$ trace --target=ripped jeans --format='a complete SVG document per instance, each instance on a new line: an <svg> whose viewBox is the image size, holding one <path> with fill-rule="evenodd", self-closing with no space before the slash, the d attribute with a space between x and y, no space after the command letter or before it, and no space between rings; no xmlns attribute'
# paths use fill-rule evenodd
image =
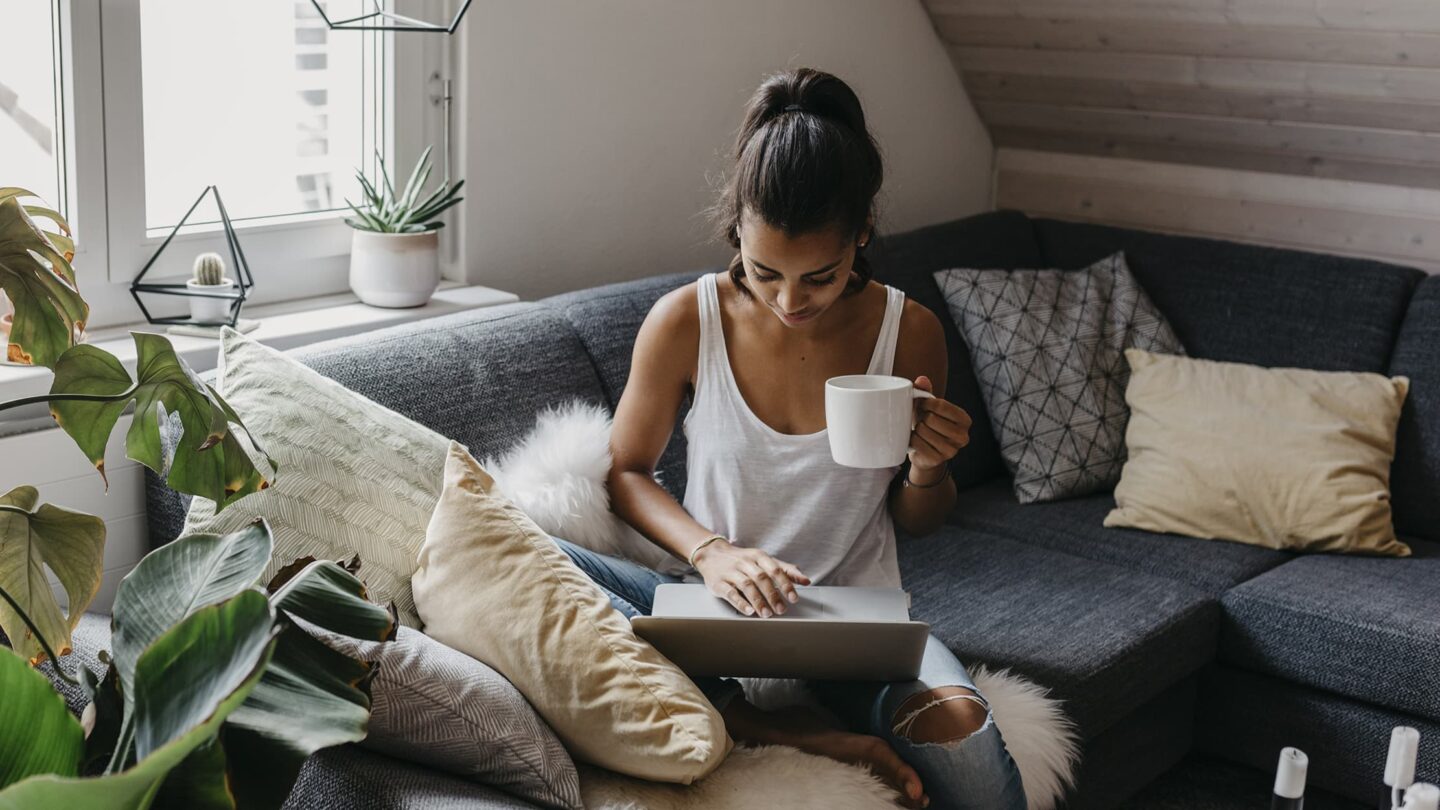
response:
<svg viewBox="0 0 1440 810"><path fill-rule="evenodd" d="M1019 773L988 710L981 728L958 740L942 742L914 742L903 733L896 733L915 710L932 701L923 698L912 702L903 716L899 712L910 698L940 687L960 686L980 695L962 663L932 634L927 642L919 675L915 680L891 682L851 681L807 681L807 687L821 705L845 722L851 731L876 736L886 741L906 763L917 771L931 802L928 810L1025 810L1026 800ZM555 537L556 544L609 596L616 609L629 618L650 613L656 586L681 580L629 561L594 552ZM698 678L694 681L721 714L732 699L744 693L739 683L733 679Z"/></svg>

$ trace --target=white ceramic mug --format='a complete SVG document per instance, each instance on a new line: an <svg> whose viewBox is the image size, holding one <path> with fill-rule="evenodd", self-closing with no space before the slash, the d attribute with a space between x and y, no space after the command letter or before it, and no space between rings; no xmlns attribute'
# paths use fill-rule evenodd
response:
<svg viewBox="0 0 1440 810"><path fill-rule="evenodd" d="M833 459L838 464L860 468L882 468L901 465L907 456L911 433L916 423L913 404L915 399L934 398L932 394L914 387L913 382L900 376L863 374L832 377L825 384L826 427Z"/></svg>

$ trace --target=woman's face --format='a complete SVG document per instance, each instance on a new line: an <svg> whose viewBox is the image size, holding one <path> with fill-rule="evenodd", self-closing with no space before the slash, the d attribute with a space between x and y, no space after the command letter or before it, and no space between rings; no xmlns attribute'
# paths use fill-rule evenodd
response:
<svg viewBox="0 0 1440 810"><path fill-rule="evenodd" d="M740 249L749 288L786 326L796 329L809 329L842 294L852 272L857 245L831 230L791 237L749 215L742 215L739 229Z"/></svg>

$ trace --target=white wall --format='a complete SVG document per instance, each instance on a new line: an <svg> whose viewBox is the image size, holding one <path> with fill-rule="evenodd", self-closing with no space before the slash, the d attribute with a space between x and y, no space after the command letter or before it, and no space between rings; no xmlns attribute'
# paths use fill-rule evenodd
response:
<svg viewBox="0 0 1440 810"><path fill-rule="evenodd" d="M701 211L715 199L710 182L723 168L746 101L767 73L803 65L834 73L856 89L888 165L881 202L882 232L899 231L987 210L994 151L919 0L502 0L472 7L456 35L460 106L456 116L456 156L466 182L464 210L455 224L465 280L517 292L524 300L612 281L694 269L728 260L729 246L710 241Z"/></svg>

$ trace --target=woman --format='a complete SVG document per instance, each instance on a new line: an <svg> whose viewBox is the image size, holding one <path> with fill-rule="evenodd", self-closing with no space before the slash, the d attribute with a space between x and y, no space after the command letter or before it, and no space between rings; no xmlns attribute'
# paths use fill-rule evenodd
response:
<svg viewBox="0 0 1440 810"><path fill-rule="evenodd" d="M637 335L630 375L614 420L609 488L613 511L675 558L659 572L556 540L629 617L649 612L655 587L697 572L710 591L748 615L779 615L798 600L795 584L900 586L893 524L919 536L937 529L957 498L946 464L968 441L969 416L943 398L947 360L940 323L931 311L872 279L862 252L872 237L883 164L853 90L835 76L803 68L769 78L750 100L735 149L736 164L714 212L724 238L738 250L728 269L668 293L654 305ZM804 709L764 712L747 703L735 680L698 680L738 742L785 745L867 766L896 787L907 806L1009 810L1026 807L1019 775L987 708L962 664L933 636L927 644L919 679L902 682L814 682L810 686L822 703L850 726L837 730ZM832 462L824 429L824 380L854 373L896 374L937 395L920 401L905 465L877 470L846 468ZM684 427L688 442L687 487L683 507L655 482L652 472L673 431L675 414L687 395L693 399Z"/></svg>

